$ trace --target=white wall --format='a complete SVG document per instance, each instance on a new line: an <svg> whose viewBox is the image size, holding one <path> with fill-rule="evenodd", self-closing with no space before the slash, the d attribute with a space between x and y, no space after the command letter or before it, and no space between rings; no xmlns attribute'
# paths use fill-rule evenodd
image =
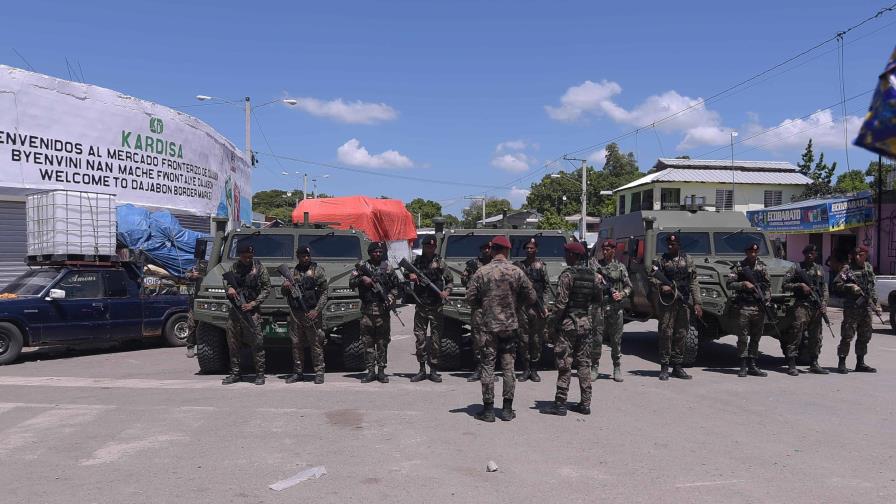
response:
<svg viewBox="0 0 896 504"><path fill-rule="evenodd" d="M619 195L626 195L626 206L625 213L629 213L632 194L653 188L653 210L661 210L661 188L679 188L682 205L686 196L705 197L706 206L714 206L716 198L716 189L732 190L732 184L682 182L664 182L659 183L647 184L635 188L614 193L618 205ZM734 189L734 202L735 210L742 211L764 209L764 190L782 190L782 204L789 203L803 192L803 185L755 184L735 184Z"/></svg>

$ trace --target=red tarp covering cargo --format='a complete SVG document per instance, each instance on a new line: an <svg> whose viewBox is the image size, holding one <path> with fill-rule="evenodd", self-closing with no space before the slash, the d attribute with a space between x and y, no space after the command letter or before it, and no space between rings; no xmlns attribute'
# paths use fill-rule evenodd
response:
<svg viewBox="0 0 896 504"><path fill-rule="evenodd" d="M308 212L310 222L336 222L335 228L342 229L354 228L363 231L372 241L383 241L412 240L416 238L416 229L413 217L400 200L388 199L376 199L363 196L341 197L302 200L294 210L292 216L293 222L302 222L304 212Z"/></svg>

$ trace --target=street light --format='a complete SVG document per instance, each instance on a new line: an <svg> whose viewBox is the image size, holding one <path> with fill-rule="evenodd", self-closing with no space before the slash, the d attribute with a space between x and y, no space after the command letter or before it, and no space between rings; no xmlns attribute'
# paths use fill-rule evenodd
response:
<svg viewBox="0 0 896 504"><path fill-rule="evenodd" d="M313 178L312 180L313 186L312 198L316 198L317 196L317 178ZM321 179L329 178L329 174L325 174L320 176Z"/></svg>
<svg viewBox="0 0 896 504"><path fill-rule="evenodd" d="M736 172L734 168L734 140L739 134L735 131L731 131L730 135L731 145L731 162L732 180L732 184L731 211L735 210L735 178Z"/></svg>
<svg viewBox="0 0 896 504"><path fill-rule="evenodd" d="M570 180L579 184L581 188L581 211L580 216L581 220L580 229L580 241L585 242L587 229L587 196L586 160L580 159L568 158L564 155L564 159L571 161L581 161L582 181L580 183L570 176L565 176ZM563 178L566 173L553 173L549 175L553 178Z"/></svg>
<svg viewBox="0 0 896 504"><path fill-rule="evenodd" d="M278 102L293 106L297 104L297 100L289 98L285 99L277 99L252 107L250 97L246 96L244 100L245 114L245 154L251 165L254 166L254 161L251 149L251 111L255 109ZM196 100L203 101L217 100L224 103L233 104L237 102L207 95L196 95Z"/></svg>

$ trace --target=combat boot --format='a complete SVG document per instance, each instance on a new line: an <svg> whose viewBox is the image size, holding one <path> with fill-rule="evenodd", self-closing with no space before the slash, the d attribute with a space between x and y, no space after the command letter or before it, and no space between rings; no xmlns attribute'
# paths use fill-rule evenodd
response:
<svg viewBox="0 0 896 504"><path fill-rule="evenodd" d="M300 372L296 372L298 373L293 374L286 378L285 383L288 384L304 381L304 375Z"/></svg>
<svg viewBox="0 0 896 504"><path fill-rule="evenodd" d="M266 379L264 374L262 373L257 373L254 382L255 385L263 385L266 383Z"/></svg>
<svg viewBox="0 0 896 504"><path fill-rule="evenodd" d="M380 367L376 378L379 382L384 384L389 383L389 379L387 375L385 373L385 369L384 367Z"/></svg>
<svg viewBox="0 0 896 504"><path fill-rule="evenodd" d="M591 366L591 381L593 382L597 380L599 375L599 367L598 365L595 365Z"/></svg>
<svg viewBox="0 0 896 504"><path fill-rule="evenodd" d="M618 382L620 383L624 381L624 380L622 376L621 368L619 364L615 364L614 367L613 374L613 378L614 382Z"/></svg>
<svg viewBox="0 0 896 504"><path fill-rule="evenodd" d="M187 358L194 358L195 356L195 345L188 345L187 347L186 354Z"/></svg>
<svg viewBox="0 0 896 504"><path fill-rule="evenodd" d="M242 380L241 375L238 373L232 373L226 377L222 380L222 385L227 385L239 382L243 381Z"/></svg>
<svg viewBox="0 0 896 504"><path fill-rule="evenodd" d="M473 382L480 381L481 379L481 374L479 366L477 364L475 371L468 377L466 378L467 382Z"/></svg>
<svg viewBox="0 0 896 504"><path fill-rule="evenodd" d="M809 372L815 374L829 374L829 371L819 365L817 359L814 359L811 363L809 368Z"/></svg>
<svg viewBox="0 0 896 504"><path fill-rule="evenodd" d="M846 356L842 356L838 358L838 363L837 372L840 374L848 374L849 370L846 368Z"/></svg>
<svg viewBox="0 0 896 504"><path fill-rule="evenodd" d="M668 364L664 363L661 364L661 369L659 375L659 380L662 381L668 381L669 377L668 366Z"/></svg>
<svg viewBox="0 0 896 504"><path fill-rule="evenodd" d="M367 374L361 379L361 383L369 383L374 381L377 379L377 375L375 370L373 369L368 369Z"/></svg>
<svg viewBox="0 0 896 504"><path fill-rule="evenodd" d="M482 410L474 415L475 419L491 423L495 422L495 416L493 407L493 403L485 403Z"/></svg>
<svg viewBox="0 0 896 504"><path fill-rule="evenodd" d="M560 401L555 400L550 407L543 411L544 414L547 414L559 416L566 416L567 410L565 403Z"/></svg>
<svg viewBox="0 0 896 504"><path fill-rule="evenodd" d="M741 362L740 369L737 374L738 377L746 377L748 373L747 368L747 363L748 359L746 358L741 358Z"/></svg>
<svg viewBox="0 0 896 504"><path fill-rule="evenodd" d="M524 382L530 379L531 375L531 371L529 369L525 369L517 379L517 381L522 382Z"/></svg>
<svg viewBox="0 0 896 504"><path fill-rule="evenodd" d="M586 405L580 402L581 403L576 403L570 406L569 410L576 412L583 415L590 415L591 413L590 405Z"/></svg>
<svg viewBox="0 0 896 504"><path fill-rule="evenodd" d="M435 383L440 383L442 382L442 378L440 374L439 374L434 366L430 366L430 372L428 376L429 380Z"/></svg>
<svg viewBox="0 0 896 504"><path fill-rule="evenodd" d="M325 380L325 376L324 373L317 373L315 376L314 380L314 384L323 384Z"/></svg>
<svg viewBox="0 0 896 504"><path fill-rule="evenodd" d="M422 381L428 377L424 363L419 363L420 368L417 374L416 374L410 378L410 382L418 382Z"/></svg>
<svg viewBox="0 0 896 504"><path fill-rule="evenodd" d="M788 357L787 359L788 369L787 374L791 376L798 376L799 374L798 370L796 368L796 358L794 357Z"/></svg>
<svg viewBox="0 0 896 504"><path fill-rule="evenodd" d="M675 364L672 371L671 375L676 378L687 380L693 378L688 374L686 373L681 364Z"/></svg>
<svg viewBox="0 0 896 504"><path fill-rule="evenodd" d="M875 373L877 372L876 368L871 367L864 363L864 356L857 356L857 363L855 368L855 372L860 372Z"/></svg>
<svg viewBox="0 0 896 504"><path fill-rule="evenodd" d="M767 373L761 370L757 367L755 363L755 359L748 359L748 374L751 376L762 377L766 377Z"/></svg>
<svg viewBox="0 0 896 504"><path fill-rule="evenodd" d="M530 364L530 371L529 378L532 382L536 382L536 383L541 381L541 379L534 364Z"/></svg>
<svg viewBox="0 0 896 504"><path fill-rule="evenodd" d="M514 410L512 409L512 405L513 399L504 399L503 402L502 413L501 417L502 421L509 421L513 420L516 416Z"/></svg>

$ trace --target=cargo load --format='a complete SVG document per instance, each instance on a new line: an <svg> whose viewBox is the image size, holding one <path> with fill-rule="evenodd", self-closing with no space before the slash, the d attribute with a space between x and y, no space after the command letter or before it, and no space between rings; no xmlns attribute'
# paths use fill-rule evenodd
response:
<svg viewBox="0 0 896 504"><path fill-rule="evenodd" d="M26 225L28 262L75 257L88 260L106 260L115 255L116 245L116 228L115 199L113 195L109 194L67 190L54 190L27 194L26 199Z"/></svg>

